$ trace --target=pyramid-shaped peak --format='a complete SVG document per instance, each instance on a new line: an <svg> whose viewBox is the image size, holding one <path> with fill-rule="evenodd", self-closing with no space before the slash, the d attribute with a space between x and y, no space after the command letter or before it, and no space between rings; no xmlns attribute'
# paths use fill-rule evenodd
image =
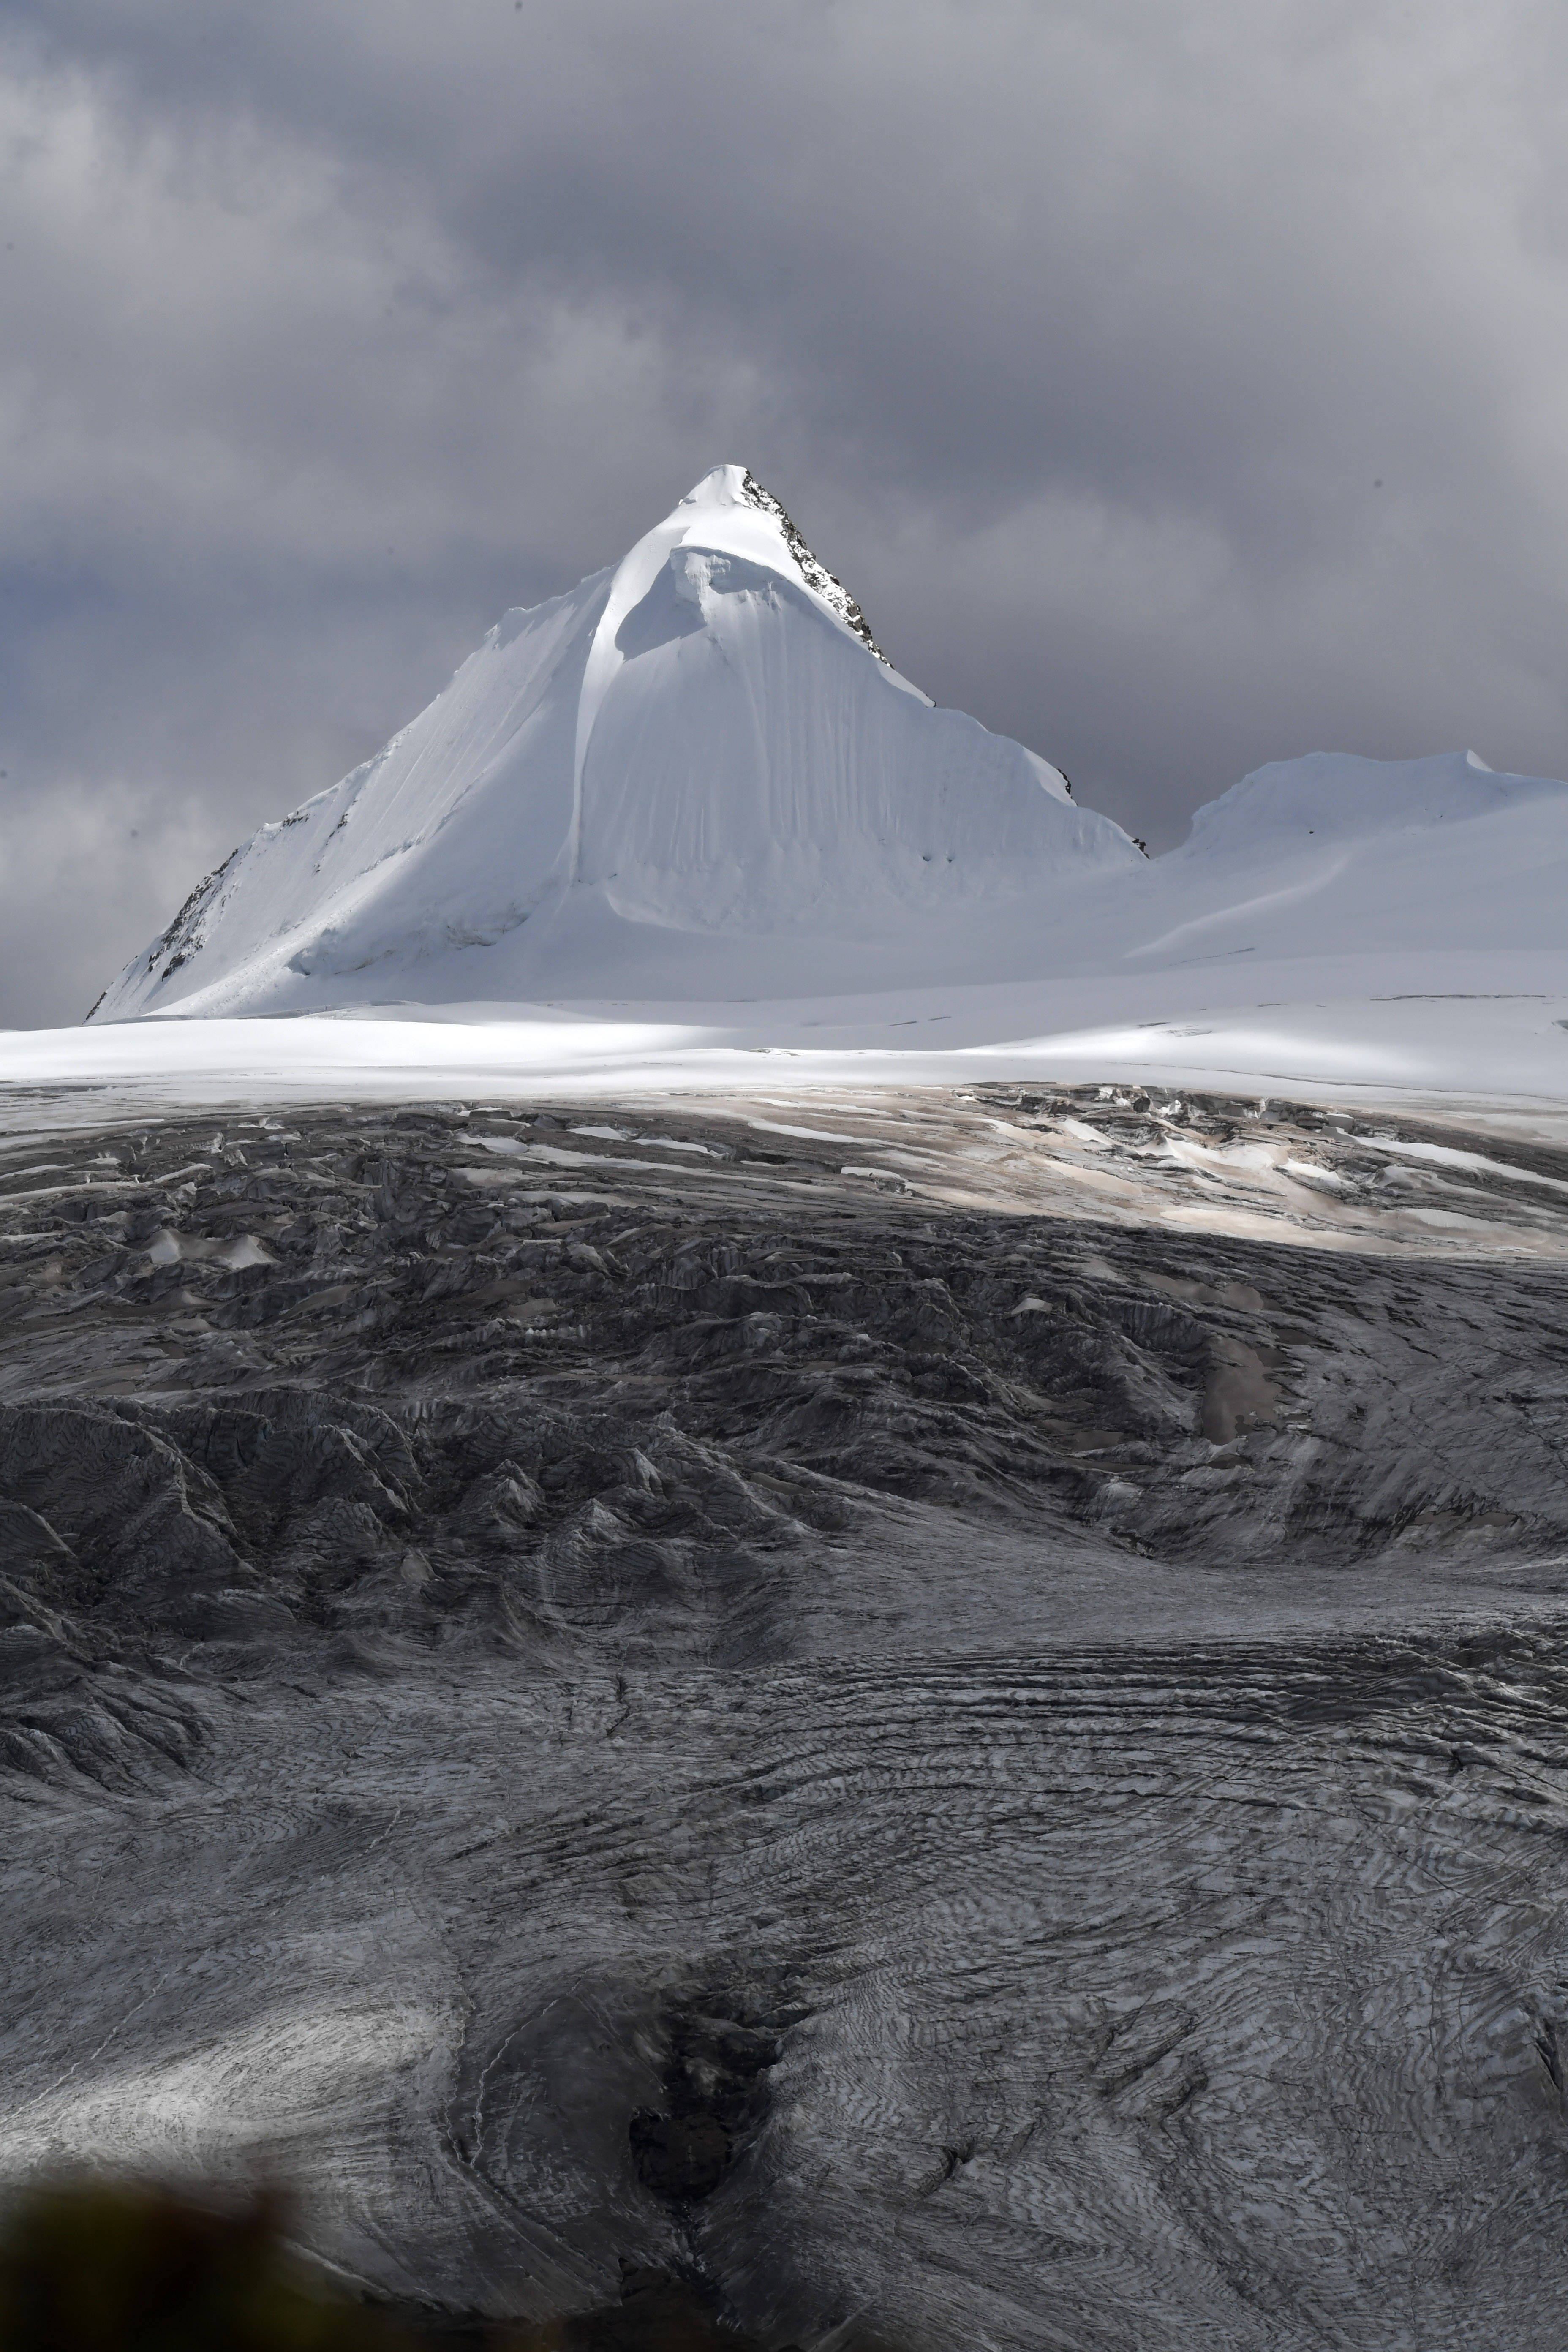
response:
<svg viewBox="0 0 1568 2352"><path fill-rule="evenodd" d="M851 630L880 662L888 659L874 638L860 604L833 572L817 558L781 503L744 466L729 462L713 467L679 502L669 520L689 530L700 527L704 514L718 519L743 509L764 517L773 525L789 562L810 590Z"/></svg>
<svg viewBox="0 0 1568 2352"><path fill-rule="evenodd" d="M100 1016L317 1009L367 1001L523 1003L567 995L675 1000L819 992L844 975L930 975L934 942L967 971L1002 919L1022 940L1037 935L1042 901L1142 859L1117 826L1074 805L1063 777L1034 754L931 702L880 657L857 603L818 561L777 499L742 465L718 465L619 562L549 603L506 614L436 700L362 769L261 831L205 882L107 993Z"/></svg>

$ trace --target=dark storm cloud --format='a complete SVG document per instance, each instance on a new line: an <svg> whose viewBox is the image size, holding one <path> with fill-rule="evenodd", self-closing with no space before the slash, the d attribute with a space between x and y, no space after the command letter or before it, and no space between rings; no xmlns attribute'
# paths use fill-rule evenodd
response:
<svg viewBox="0 0 1568 2352"><path fill-rule="evenodd" d="M14 1022L72 1017L232 841L362 757L427 698L493 615L612 560L712 461L748 461L861 597L892 656L932 692L1060 759L1087 796L1159 842L1250 764L1323 745L1395 755L1471 742L1494 763L1563 773L1568 205L1562 165L1564 53L1554 14L1536 6L1096 0L1092 5L589 0L274 0L266 10L210 0L57 0L0 18L0 1010Z"/></svg>

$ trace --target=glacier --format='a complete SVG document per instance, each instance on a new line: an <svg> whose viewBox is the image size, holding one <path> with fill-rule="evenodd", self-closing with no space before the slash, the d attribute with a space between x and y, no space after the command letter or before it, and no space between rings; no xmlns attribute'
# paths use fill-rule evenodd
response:
<svg viewBox="0 0 1568 2352"><path fill-rule="evenodd" d="M301 2246L359 2291L457 2340L518 2322L525 2340L633 2352L661 2309L743 2352L1411 2352L1464 2342L1555 2352L1563 2331L1550 2244L1568 2158L1563 1622L1568 1606L1568 787L1456 752L1397 761L1321 752L1260 768L1198 811L1185 843L1152 861L1037 755L930 702L889 664L858 605L745 469L721 467L615 568L500 625L383 754L236 852L74 1029L0 1035L0 1802L7 1864L0 2191L66 2166L294 2188Z"/></svg>

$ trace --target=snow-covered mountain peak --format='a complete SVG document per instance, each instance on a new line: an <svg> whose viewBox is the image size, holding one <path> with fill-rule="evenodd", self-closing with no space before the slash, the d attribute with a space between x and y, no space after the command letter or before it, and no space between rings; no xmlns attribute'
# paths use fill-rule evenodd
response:
<svg viewBox="0 0 1568 2352"><path fill-rule="evenodd" d="M1111 821L1076 807L1058 770L959 712L936 709L880 656L857 603L813 553L778 501L740 465L716 467L615 566L541 607L508 613L434 702L364 767L255 837L194 892L172 925L105 994L100 1017L299 1010L374 1001L785 994L994 963L1000 922L1011 961L1032 959L1042 926L1058 921L1081 884L1144 862Z"/></svg>
<svg viewBox="0 0 1568 2352"><path fill-rule="evenodd" d="M1189 839L1179 856L1279 857L1295 854L1311 840L1320 851L1336 844L1348 848L1376 836L1417 833L1486 818L1543 797L1563 806L1568 793L1558 781L1496 772L1473 751L1458 751L1403 761L1386 761L1343 753L1319 752L1265 765L1195 812Z"/></svg>
<svg viewBox="0 0 1568 2352"><path fill-rule="evenodd" d="M740 464L725 463L713 467L679 502L679 510L709 506L722 508L743 504L743 487L750 478L747 469Z"/></svg>
<svg viewBox="0 0 1568 2352"><path fill-rule="evenodd" d="M714 467L628 554L619 571L640 582L659 554L683 546L700 546L757 563L788 580L801 583L882 663L888 660L873 636L858 602L813 551L779 500L742 465L728 463Z"/></svg>
<svg viewBox="0 0 1568 2352"><path fill-rule="evenodd" d="M860 637L869 651L884 663L888 659L875 641L861 607L838 579L825 567L809 548L779 501L747 472L743 472L740 494L746 503L773 517L806 584ZM722 468L726 475L734 469Z"/></svg>

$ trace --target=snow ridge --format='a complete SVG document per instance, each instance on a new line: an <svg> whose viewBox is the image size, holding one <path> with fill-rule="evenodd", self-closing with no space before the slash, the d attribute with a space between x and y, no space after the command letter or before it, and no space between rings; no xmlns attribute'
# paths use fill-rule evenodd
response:
<svg viewBox="0 0 1568 2352"><path fill-rule="evenodd" d="M198 952L205 943L204 919L212 910L222 881L247 845L241 844L194 887L165 930L153 942L146 956L146 972L151 973L165 951L170 956L158 978L164 982ZM132 970L142 961L139 956L127 970ZM282 821L289 824L297 820L292 816Z"/></svg>
<svg viewBox="0 0 1568 2352"><path fill-rule="evenodd" d="M838 579L820 562L779 501L747 470L743 472L741 495L746 503L769 515L776 522L794 558L808 585L850 627L877 659L891 668L890 661L874 639L861 607Z"/></svg>

